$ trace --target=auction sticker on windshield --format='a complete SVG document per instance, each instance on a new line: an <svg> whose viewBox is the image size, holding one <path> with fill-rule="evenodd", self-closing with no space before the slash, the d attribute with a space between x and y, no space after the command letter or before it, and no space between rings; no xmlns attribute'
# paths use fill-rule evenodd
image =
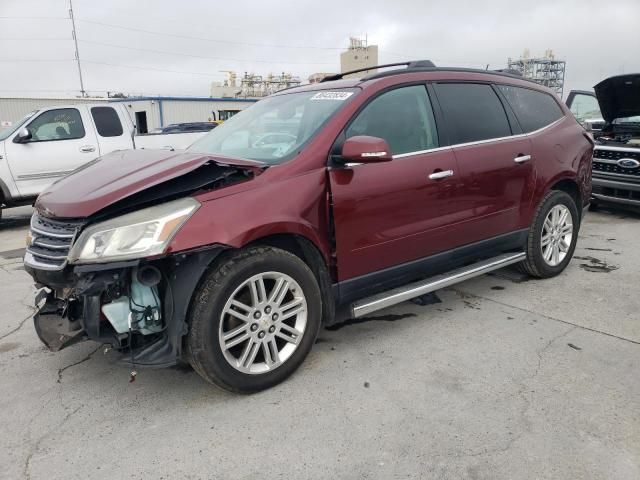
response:
<svg viewBox="0 0 640 480"><path fill-rule="evenodd" d="M351 92L327 91L323 92L320 92L314 95L310 100L329 100L344 101L354 93Z"/></svg>

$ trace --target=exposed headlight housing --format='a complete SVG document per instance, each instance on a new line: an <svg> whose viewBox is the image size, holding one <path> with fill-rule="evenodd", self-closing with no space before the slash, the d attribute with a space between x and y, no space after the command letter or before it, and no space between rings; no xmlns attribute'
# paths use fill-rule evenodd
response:
<svg viewBox="0 0 640 480"><path fill-rule="evenodd" d="M103 222L88 227L82 232L70 251L69 256L69 263L100 263L104 262L137 259L161 254L184 223L200 206L199 201L188 197L143 209Z"/></svg>

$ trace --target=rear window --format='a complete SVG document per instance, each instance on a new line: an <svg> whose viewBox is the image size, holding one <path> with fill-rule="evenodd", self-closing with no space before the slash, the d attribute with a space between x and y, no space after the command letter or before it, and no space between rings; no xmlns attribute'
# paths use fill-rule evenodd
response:
<svg viewBox="0 0 640 480"><path fill-rule="evenodd" d="M530 89L505 85L498 85L499 90L503 93L508 102L514 111L523 130L527 133L537 130L554 122L565 115L554 98L548 94Z"/></svg>
<svg viewBox="0 0 640 480"><path fill-rule="evenodd" d="M511 129L502 103L490 85L465 83L443 83L437 85L437 95L443 111L450 134L452 144L458 144L511 136Z"/></svg>
<svg viewBox="0 0 640 480"><path fill-rule="evenodd" d="M93 118L99 135L102 137L115 137L123 135L123 128L117 113L113 107L91 107L91 113Z"/></svg>

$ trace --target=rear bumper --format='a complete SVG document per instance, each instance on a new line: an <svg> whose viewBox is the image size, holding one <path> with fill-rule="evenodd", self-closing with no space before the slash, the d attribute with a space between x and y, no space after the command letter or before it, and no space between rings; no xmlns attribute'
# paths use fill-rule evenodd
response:
<svg viewBox="0 0 640 480"><path fill-rule="evenodd" d="M90 340L111 345L113 349L127 355L123 359L141 366L162 367L173 365L182 357L182 339L188 331L187 314L191 299L203 273L225 247L215 246L199 252L178 254L151 262L138 261L70 267L54 272L25 266L40 288L36 301L37 311L34 316L34 326L39 339L52 351L58 351L80 341ZM132 272L144 264L156 267L161 273L161 279L157 286L163 327L153 334L133 325L128 332L118 332L105 316L101 309L102 305L120 297L127 291Z"/></svg>
<svg viewBox="0 0 640 480"><path fill-rule="evenodd" d="M594 174L592 178L592 198L597 201L625 205L635 206L640 207L640 178L630 178L626 176L622 177L606 176L602 176Z"/></svg>

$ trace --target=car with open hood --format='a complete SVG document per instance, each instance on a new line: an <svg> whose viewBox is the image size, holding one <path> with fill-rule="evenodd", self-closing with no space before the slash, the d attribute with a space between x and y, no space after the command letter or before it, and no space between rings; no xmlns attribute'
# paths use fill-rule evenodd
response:
<svg viewBox="0 0 640 480"><path fill-rule="evenodd" d="M567 100L568 105L576 117L593 135L596 143L593 164L593 194L592 205L605 204L613 204L640 207L640 74L627 74L608 78L595 85L595 93L586 91L571 92Z"/></svg>
<svg viewBox="0 0 640 480"><path fill-rule="evenodd" d="M273 386L290 376L307 356L322 325L331 325L348 315L356 318L513 263L534 277L545 278L561 274L573 256L583 212L590 198L592 140L551 90L519 77L499 72L436 67L428 61L386 65L377 72L354 71L360 78L327 77L320 83L286 90L261 100L202 137L185 151L118 151L102 157L58 181L39 196L31 222L24 263L39 289L34 324L39 338L54 352L85 339L111 345L132 366L164 367L186 360L207 381L235 392L253 392Z"/></svg>

